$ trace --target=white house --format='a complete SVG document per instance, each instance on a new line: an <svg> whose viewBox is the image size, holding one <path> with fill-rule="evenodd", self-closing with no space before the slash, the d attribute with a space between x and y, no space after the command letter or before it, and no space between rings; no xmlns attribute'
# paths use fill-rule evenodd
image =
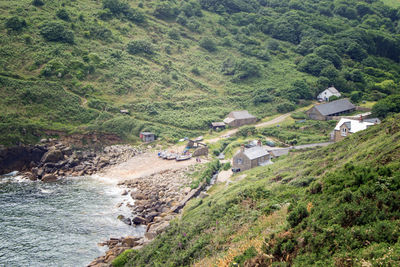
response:
<svg viewBox="0 0 400 267"><path fill-rule="evenodd" d="M379 124L380 120L376 118L368 119L362 119L362 117L358 120L343 118L338 122L334 130L331 135L331 139L336 142L342 140L349 135L364 130L373 125Z"/></svg>
<svg viewBox="0 0 400 267"><path fill-rule="evenodd" d="M334 87L330 87L325 90L318 95L317 98L320 101L329 101L329 99L331 96L335 96L340 97L341 95L339 91Z"/></svg>

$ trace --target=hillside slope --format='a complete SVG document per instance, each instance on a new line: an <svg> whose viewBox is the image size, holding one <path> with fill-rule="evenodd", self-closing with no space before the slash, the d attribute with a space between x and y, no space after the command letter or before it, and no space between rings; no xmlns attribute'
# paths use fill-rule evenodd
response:
<svg viewBox="0 0 400 267"><path fill-rule="evenodd" d="M10 145L20 142L32 142L40 138L45 128L74 132L100 131L115 133L128 140L135 141L140 130L153 130L160 136L174 140L184 136L192 136L207 129L209 122L222 119L230 110L245 108L260 118L278 112L287 112L315 97L319 90L333 84L353 101L376 100L399 91L399 11L378 1L286 1L263 0L212 1L208 0L174 1L143 1L101 0L64 1L22 0L0 2L0 107L2 111L0 117L1 143ZM119 115L120 109L130 109L130 116ZM51 109L44 102L54 102ZM67 101L71 104L66 108L63 101Z"/></svg>
<svg viewBox="0 0 400 267"><path fill-rule="evenodd" d="M353 135L342 141L321 149L293 154L279 160L275 164L258 168L236 175L233 183L216 185L210 189L208 198L192 200L185 209L182 218L173 222L168 230L149 245L138 251L127 251L114 261L114 266L217 266L231 266L235 262L242 266L254 266L275 264L280 267L289 264L296 266L378 266L394 266L400 263L400 211L400 141L400 116L397 115L378 125Z"/></svg>

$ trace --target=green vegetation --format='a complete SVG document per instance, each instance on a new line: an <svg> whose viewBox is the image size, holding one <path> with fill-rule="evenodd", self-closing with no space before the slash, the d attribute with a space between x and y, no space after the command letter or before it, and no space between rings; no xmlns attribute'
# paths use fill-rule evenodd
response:
<svg viewBox="0 0 400 267"><path fill-rule="evenodd" d="M399 226L400 220L398 193L400 189L400 142L400 115L386 119L382 124L350 136L343 141L326 147L282 158L272 165L256 168L245 172L246 178L227 185L215 185L206 199L193 199L184 210L181 218L173 221L168 230L143 249L128 255L126 266L186 266L196 263L203 266L228 265L236 263L240 266L251 266L256 263L267 266L272 263L276 266L332 266L357 265L361 262L367 265L395 266L400 260Z"/></svg>
<svg viewBox="0 0 400 267"><path fill-rule="evenodd" d="M399 91L399 11L378 1L272 1L213 1L207 0L163 1L155 0L142 2L118 0L88 1L56 1L26 0L16 2L6 1L0 5L0 76L4 79L20 80L18 90L28 90L27 83L34 82L42 84L44 88L52 87L54 83L63 88L65 94L72 94L80 100L65 110L66 115L73 109L74 113L97 113L82 124L67 120L57 121L59 110L41 109L42 105L32 102L25 108L30 99L15 104L4 101L15 93L3 85L0 89L2 96L1 105L11 109L7 113L14 118L1 127L10 138L1 138L3 144L29 143L35 141L30 136L40 137L46 130L79 131L108 131L112 128L104 126L105 121L119 129L125 129L126 124L137 125L117 134L126 140L134 141L142 128L155 130L162 137L174 141L185 136L193 136L208 129L210 121L219 121L233 109L246 109L260 118L280 112L287 112L305 104L304 100L313 99L320 90L334 84L345 96L359 102L366 100L377 101ZM25 134L16 134L15 129L20 128L20 122L36 116L37 120L29 120ZM119 109L130 109L129 120L119 118ZM25 115L34 105L37 113ZM48 100L58 102L59 97ZM391 5L395 1L385 1Z"/></svg>
<svg viewBox="0 0 400 267"><path fill-rule="evenodd" d="M275 137L280 141L289 145L297 145L315 143L322 142L326 142L330 140L330 133L336 124L336 121L314 121L308 120L304 121L302 120L291 124L286 125L279 127L270 127L260 130L261 134L268 137Z"/></svg>

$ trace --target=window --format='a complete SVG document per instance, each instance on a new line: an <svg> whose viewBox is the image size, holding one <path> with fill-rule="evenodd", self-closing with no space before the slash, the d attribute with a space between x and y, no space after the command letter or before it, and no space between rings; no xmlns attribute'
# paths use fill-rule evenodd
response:
<svg viewBox="0 0 400 267"><path fill-rule="evenodd" d="M341 136L347 136L347 128L342 128L341 132Z"/></svg>
<svg viewBox="0 0 400 267"><path fill-rule="evenodd" d="M237 164L239 164L239 165L243 164L243 159L242 158L238 158L237 160Z"/></svg>

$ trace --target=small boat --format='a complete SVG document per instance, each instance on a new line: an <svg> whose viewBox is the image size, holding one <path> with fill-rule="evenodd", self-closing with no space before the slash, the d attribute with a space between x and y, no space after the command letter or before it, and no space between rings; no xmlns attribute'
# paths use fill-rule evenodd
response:
<svg viewBox="0 0 400 267"><path fill-rule="evenodd" d="M181 161L188 160L193 156L190 154L186 154L188 155L179 155L176 157L176 161Z"/></svg>
<svg viewBox="0 0 400 267"><path fill-rule="evenodd" d="M166 159L169 160L173 160L177 158L177 154L173 153L171 153L167 155Z"/></svg>

